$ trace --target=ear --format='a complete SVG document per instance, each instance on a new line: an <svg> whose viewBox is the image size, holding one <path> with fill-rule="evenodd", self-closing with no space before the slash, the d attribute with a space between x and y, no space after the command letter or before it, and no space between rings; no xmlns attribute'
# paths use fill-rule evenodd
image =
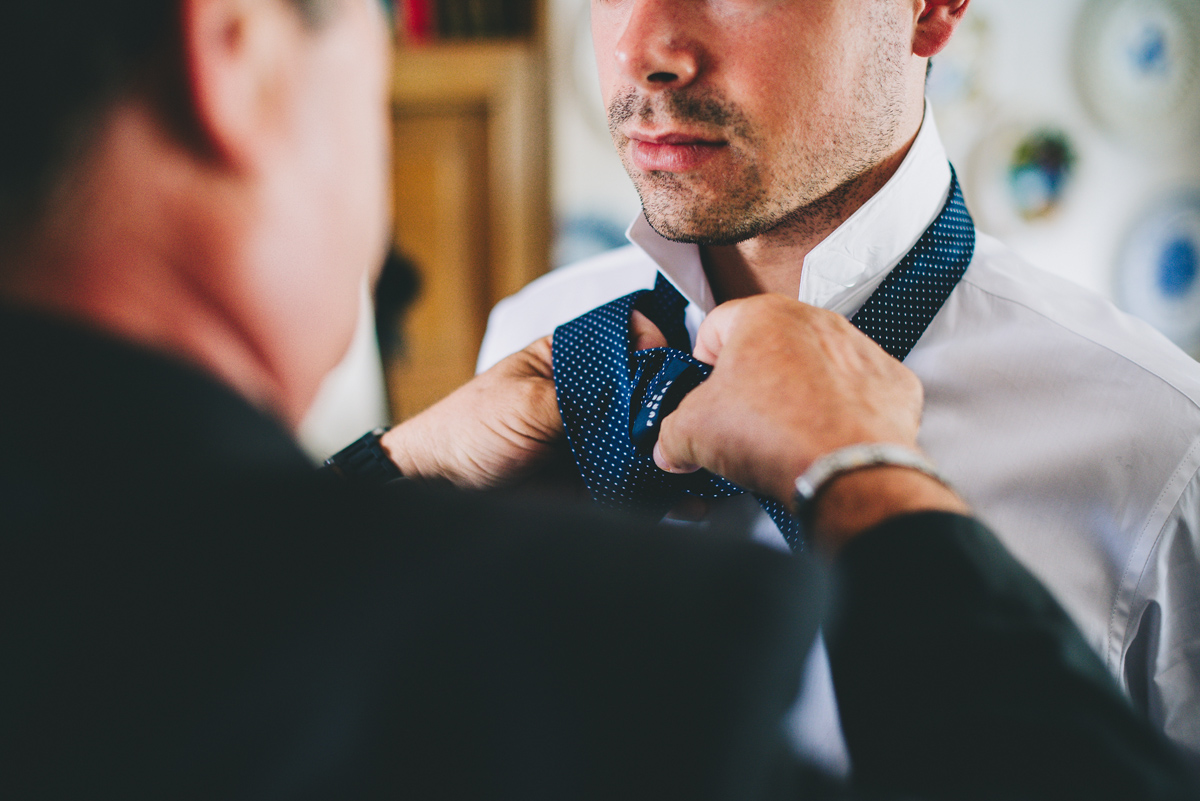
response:
<svg viewBox="0 0 1200 801"><path fill-rule="evenodd" d="M918 12L917 22L913 42L913 54L918 57L927 58L934 56L946 46L963 17L971 0L920 0L916 3Z"/></svg>
<svg viewBox="0 0 1200 801"><path fill-rule="evenodd" d="M291 19L283 3L254 0L181 0L181 38L185 75L198 136L210 155L236 169L251 169L266 152L284 121L288 94L288 77L299 27L299 19Z"/></svg>

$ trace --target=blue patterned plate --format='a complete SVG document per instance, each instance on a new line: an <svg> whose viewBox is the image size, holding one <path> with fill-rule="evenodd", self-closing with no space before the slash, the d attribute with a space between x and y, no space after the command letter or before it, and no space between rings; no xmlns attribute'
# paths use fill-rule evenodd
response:
<svg viewBox="0 0 1200 801"><path fill-rule="evenodd" d="M1175 197L1155 207L1133 226L1119 255L1116 278L1117 301L1124 309L1152 324L1182 348L1194 353L1200 348L1200 191Z"/></svg>
<svg viewBox="0 0 1200 801"><path fill-rule="evenodd" d="M1139 142L1179 144L1190 140L1200 129L1200 2L1196 0L1090 0L1083 7L1076 39L1074 56L1076 79L1082 98L1094 118L1105 129L1121 137Z"/></svg>

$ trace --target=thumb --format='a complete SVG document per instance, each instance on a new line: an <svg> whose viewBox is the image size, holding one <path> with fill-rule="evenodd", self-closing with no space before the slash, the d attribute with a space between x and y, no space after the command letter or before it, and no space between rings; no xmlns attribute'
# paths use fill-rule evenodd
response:
<svg viewBox="0 0 1200 801"><path fill-rule="evenodd" d="M690 442L679 430L678 421L671 421L678 411L664 417L660 429L660 434L653 451L653 458L657 466L666 472L679 474L696 472L699 468L691 454Z"/></svg>
<svg viewBox="0 0 1200 801"><path fill-rule="evenodd" d="M698 330L693 355L699 360L709 364L715 365L724 346L742 301L733 300L716 307L708 314Z"/></svg>

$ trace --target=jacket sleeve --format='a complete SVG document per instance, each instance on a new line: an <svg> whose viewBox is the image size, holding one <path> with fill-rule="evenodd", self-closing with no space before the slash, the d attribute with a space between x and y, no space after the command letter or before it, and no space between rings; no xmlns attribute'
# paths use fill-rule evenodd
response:
<svg viewBox="0 0 1200 801"><path fill-rule="evenodd" d="M969 518L943 513L926 513L895 518L847 545L835 564L839 610L828 631L832 668L843 726L859 788L912 794L925 798L1124 799L1192 799L1200 797L1186 767L1172 747L1133 710L1065 612L1035 578L1012 558L986 528Z"/></svg>

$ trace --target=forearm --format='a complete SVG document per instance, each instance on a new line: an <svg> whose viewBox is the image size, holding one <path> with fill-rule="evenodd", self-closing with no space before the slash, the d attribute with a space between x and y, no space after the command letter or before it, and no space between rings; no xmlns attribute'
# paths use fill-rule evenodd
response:
<svg viewBox="0 0 1200 801"><path fill-rule="evenodd" d="M897 517L847 543L836 561L842 608L827 633L842 722L858 780L866 786L925 797L976 797L980 792L1031 799L1180 799L1197 797L1187 771L1163 739L1135 714L1069 618L1043 587L979 524L965 517L937 513Z"/></svg>
<svg viewBox="0 0 1200 801"><path fill-rule="evenodd" d="M970 509L951 489L929 476L912 469L883 465L841 474L832 479L821 491L817 499L809 534L810 540L827 553L836 554L859 534L899 515L921 512L946 512L967 515Z"/></svg>

